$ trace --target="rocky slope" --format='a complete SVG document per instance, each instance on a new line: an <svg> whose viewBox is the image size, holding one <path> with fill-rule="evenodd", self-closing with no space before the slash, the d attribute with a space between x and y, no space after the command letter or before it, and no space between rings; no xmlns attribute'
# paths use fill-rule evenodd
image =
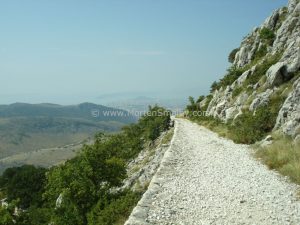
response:
<svg viewBox="0 0 300 225"><path fill-rule="evenodd" d="M146 147L140 152L138 156L129 163L127 167L127 172L128 178L124 180L124 185L123 183L122 189L130 188L134 191L143 191L147 190L148 186L159 167L165 153L169 146L172 136L173 136L174 128L167 131L162 133L155 141L155 142Z"/></svg>
<svg viewBox="0 0 300 225"><path fill-rule="evenodd" d="M291 136L296 139L300 139L300 0L289 0L288 6L274 11L270 17L265 20L261 27L256 28L247 36L243 40L239 48L232 52L232 66L227 75L212 87L211 95L207 96L200 104L202 108L206 106L207 115L216 117L225 121L229 121L233 120L246 111L250 111L255 113L256 109L263 106L270 107L279 102L281 106L276 110L279 111L275 127L274 129L282 131L283 133Z"/></svg>

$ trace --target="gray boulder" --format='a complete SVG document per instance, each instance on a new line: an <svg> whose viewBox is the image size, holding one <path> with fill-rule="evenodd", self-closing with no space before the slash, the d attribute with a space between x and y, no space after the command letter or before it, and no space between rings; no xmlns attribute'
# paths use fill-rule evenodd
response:
<svg viewBox="0 0 300 225"><path fill-rule="evenodd" d="M275 10L270 17L267 18L262 26L263 27L265 27L272 30L274 29L277 23L280 16L280 9L276 10Z"/></svg>
<svg viewBox="0 0 300 225"><path fill-rule="evenodd" d="M225 116L226 114L225 119L225 121L227 121L234 118L239 112L240 111L238 107L233 107L235 106L231 107L225 110Z"/></svg>
<svg viewBox="0 0 300 225"><path fill-rule="evenodd" d="M298 0L289 0L288 5L288 9L289 13L292 13L296 7L299 2Z"/></svg>
<svg viewBox="0 0 300 225"><path fill-rule="evenodd" d="M263 106L264 106L268 105L269 101L269 99L271 95L274 91L270 89L267 89L265 92L258 94L254 100L252 102L249 108L250 111L255 111L258 107Z"/></svg>
<svg viewBox="0 0 300 225"><path fill-rule="evenodd" d="M55 206L56 209L61 207L63 200L63 194L61 193L56 200L56 208Z"/></svg>
<svg viewBox="0 0 300 225"><path fill-rule="evenodd" d="M293 88L293 90L285 101L278 115L275 127L274 129L282 129L283 133L290 136L295 137L300 134L300 78L294 83Z"/></svg>
<svg viewBox="0 0 300 225"><path fill-rule="evenodd" d="M297 57L295 57L293 61L287 66L287 72L289 73L293 73L297 71L299 71L300 67L300 48L299 48L297 53Z"/></svg>
<svg viewBox="0 0 300 225"><path fill-rule="evenodd" d="M287 68L286 64L282 62L279 62L272 66L271 66L267 72L267 84L269 87L273 87L281 85L284 82L288 79L288 75Z"/></svg>
<svg viewBox="0 0 300 225"><path fill-rule="evenodd" d="M262 147L266 147L272 144L273 142L273 137L270 135L268 135L265 139L259 142L259 145Z"/></svg>

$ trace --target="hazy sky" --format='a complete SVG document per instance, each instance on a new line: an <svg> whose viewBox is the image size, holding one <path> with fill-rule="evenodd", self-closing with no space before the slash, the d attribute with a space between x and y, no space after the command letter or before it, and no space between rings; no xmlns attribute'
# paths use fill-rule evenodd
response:
<svg viewBox="0 0 300 225"><path fill-rule="evenodd" d="M118 92L135 92L139 94L147 93L165 96L187 97L188 95L205 94L213 81L222 77L228 65L227 60L228 53L234 48L239 46L242 38L256 26L260 25L273 10L288 3L286 0L117 0L0 0L0 104L16 102L31 102L78 103L82 101L89 101L98 96Z"/></svg>

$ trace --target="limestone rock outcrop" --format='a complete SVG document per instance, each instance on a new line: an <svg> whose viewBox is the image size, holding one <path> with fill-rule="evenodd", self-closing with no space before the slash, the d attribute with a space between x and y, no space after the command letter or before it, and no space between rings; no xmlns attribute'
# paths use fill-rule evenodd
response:
<svg viewBox="0 0 300 225"><path fill-rule="evenodd" d="M299 132L300 128L300 49L300 0L289 0L288 6L274 11L271 16L267 18L261 26L253 29L251 33L244 38L236 54L232 67L242 71L241 75L231 84L224 86L223 84L217 89L212 92L210 96L201 102L200 107L209 103L206 111L206 115L215 117L225 121L236 118L246 110L255 113L256 109L260 107L270 107L270 99L286 98L279 111L275 130L280 130L285 134L290 135L296 138L300 139Z"/></svg>
<svg viewBox="0 0 300 225"><path fill-rule="evenodd" d="M283 132L293 137L300 135L300 77L295 83L293 86L293 90L285 101L280 111L279 112L275 128L278 129L280 128L283 129Z"/></svg>

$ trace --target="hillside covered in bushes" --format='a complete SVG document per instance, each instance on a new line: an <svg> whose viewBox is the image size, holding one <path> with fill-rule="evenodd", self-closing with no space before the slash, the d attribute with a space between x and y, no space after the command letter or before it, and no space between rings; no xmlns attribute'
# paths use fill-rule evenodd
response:
<svg viewBox="0 0 300 225"><path fill-rule="evenodd" d="M170 123L170 112L157 106L149 108L149 112L141 117L138 123L123 127L122 132L116 134L106 135L102 133L97 134L95 138L95 143L91 145L85 145L77 156L61 165L50 168L50 169L38 168L28 165L7 169L0 178L2 206L0 208L0 224L37 225L53 224L58 225L99 225L123 224L142 194L142 190L133 190L129 188L121 188L127 176L127 165L131 161L147 146L151 145L163 132L169 129Z"/></svg>

